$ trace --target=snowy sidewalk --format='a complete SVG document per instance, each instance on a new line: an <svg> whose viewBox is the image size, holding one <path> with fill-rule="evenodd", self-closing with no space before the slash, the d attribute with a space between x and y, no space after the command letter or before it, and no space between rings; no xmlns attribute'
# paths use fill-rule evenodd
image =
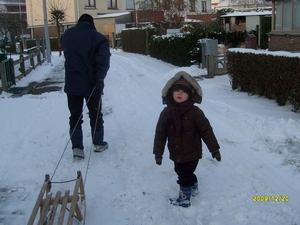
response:
<svg viewBox="0 0 300 225"><path fill-rule="evenodd" d="M62 89L64 85L64 63L63 65L64 60L62 60L59 64L55 65L56 66L46 64L39 67L31 73L26 76L19 81L17 81L17 84L9 89L8 93L13 93L12 97L20 97L27 94L39 95L43 93L57 91L63 90ZM43 67L52 67L42 80L34 80L26 85L27 86L23 86L18 83L21 83L23 79L24 80L31 77L31 74L34 73L39 70L43 70Z"/></svg>
<svg viewBox="0 0 300 225"><path fill-rule="evenodd" d="M28 221L42 184L45 174L49 174L53 180L52 192L73 190L73 184L59 182L74 179L77 171L81 171L85 178L86 208L86 225L183 225L187 224L200 225L300 225L300 152L300 120L299 113L292 112L290 104L279 108L276 102L259 96L249 96L248 94L232 90L229 77L225 75L199 81L203 91L203 101L199 107L204 111L212 126L221 146L222 162L213 161L205 145L203 145L203 156L196 171L198 177L200 194L192 199L192 205L186 209L170 205L169 198L178 196L177 178L167 148L161 166L156 165L152 151L155 128L159 115L163 108L161 97L161 90L169 79L182 70L196 76L207 74L207 70L196 67L178 67L147 56L123 52L119 50L111 50L112 54L110 69L105 80L105 92L103 96L103 110L105 125L105 139L109 144L109 149L101 153L93 153L88 111L84 111L82 125L86 158L80 161L74 161L71 147L68 143L69 137L69 113L66 94L62 90L38 95L26 94L19 98L10 98L11 94L0 94L1 115L0 144L0 225L22 225ZM63 59L57 55L53 59L53 66L44 64L17 83L16 87L26 87L32 82L39 84L49 81L63 82L64 76Z"/></svg>

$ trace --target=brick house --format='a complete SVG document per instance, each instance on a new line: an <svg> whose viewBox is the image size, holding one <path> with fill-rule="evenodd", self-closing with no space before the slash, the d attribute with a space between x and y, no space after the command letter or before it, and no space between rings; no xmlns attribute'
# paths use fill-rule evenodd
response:
<svg viewBox="0 0 300 225"><path fill-rule="evenodd" d="M288 0L269 0L272 1L272 26L271 31L269 34L269 51L283 51L296 52L300 52L300 15L299 11L300 7L300 1Z"/></svg>
<svg viewBox="0 0 300 225"><path fill-rule="evenodd" d="M210 21L218 16L215 14L206 14L190 15L190 14L186 16L187 19L194 20L206 21Z"/></svg>

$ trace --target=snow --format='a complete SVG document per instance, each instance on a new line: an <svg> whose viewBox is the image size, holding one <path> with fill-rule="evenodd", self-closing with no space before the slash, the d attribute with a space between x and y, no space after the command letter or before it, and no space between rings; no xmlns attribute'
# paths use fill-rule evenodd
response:
<svg viewBox="0 0 300 225"><path fill-rule="evenodd" d="M272 15L272 11L251 11L249 12L237 12L229 13L225 15L220 16L222 17L230 17L245 16L257 16Z"/></svg>
<svg viewBox="0 0 300 225"><path fill-rule="evenodd" d="M116 18L121 16L128 15L131 13L129 12L123 12L119 13L112 13L100 15L94 16L94 18Z"/></svg>
<svg viewBox="0 0 300 225"><path fill-rule="evenodd" d="M233 0L220 0L218 4L216 5L220 7L222 6L223 7L230 7L238 5L248 5L252 3L253 4L257 4L263 6L271 6L272 3L270 1L266 0L247 1Z"/></svg>
<svg viewBox="0 0 300 225"><path fill-rule="evenodd" d="M177 177L173 169L173 163L168 158L167 148L161 166L156 166L152 150L155 127L159 114L163 108L161 97L161 91L167 81L182 69L194 76L205 75L207 71L194 66L180 68L150 57L112 49L111 67L105 80L105 93L103 97L103 109L105 124L105 139L110 144L109 149L101 153L96 153L92 151L88 113L84 110L84 141L86 158L81 161L73 159L68 132L68 119L69 115L66 96L63 91L44 93L40 95L25 95L19 98L12 98L10 93L3 92L0 96L1 118L0 143L0 225L22 225L27 223L43 183L45 174L49 174L53 182L64 181L76 178L76 171L82 171L86 196L86 224L91 225L101 224L116 225L150 225L154 224L169 225L193 224L202 225L236 225L249 224L300 225L300 155L299 151L300 139L300 115L291 111L291 105L280 107L274 101L258 96L249 96L245 93L231 90L228 74L198 81L204 92L202 105L198 105L204 112L210 121L221 147L222 162L214 161L204 144L203 154L196 171L199 181L200 195L191 199L192 204L188 209L170 205L168 199L178 195ZM46 63L17 82L17 87L22 87L33 81L41 81L49 78L63 82L64 76L63 57L59 57L57 52L52 53L52 66ZM53 183L51 191L55 194L59 190L73 192L74 183L59 184ZM270 196L270 201L252 201L257 196ZM289 196L279 201L276 196Z"/></svg>

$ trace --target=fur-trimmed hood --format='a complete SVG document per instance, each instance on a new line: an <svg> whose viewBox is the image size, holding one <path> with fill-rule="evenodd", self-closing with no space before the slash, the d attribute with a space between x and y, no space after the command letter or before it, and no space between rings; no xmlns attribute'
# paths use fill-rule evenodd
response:
<svg viewBox="0 0 300 225"><path fill-rule="evenodd" d="M188 101L192 101L194 103L199 103L199 105L202 101L202 89L198 83L192 76L187 73L183 71L181 71L177 73L176 72L175 76L168 81L162 90L162 96L163 104L167 104L167 105L172 102L172 94L171 92L173 84L182 77L186 80L191 84L193 88L191 94L191 95Z"/></svg>

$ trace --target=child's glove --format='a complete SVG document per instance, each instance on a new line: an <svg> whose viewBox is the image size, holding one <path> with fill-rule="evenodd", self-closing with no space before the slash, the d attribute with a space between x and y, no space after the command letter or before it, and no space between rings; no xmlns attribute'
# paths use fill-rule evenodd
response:
<svg viewBox="0 0 300 225"><path fill-rule="evenodd" d="M155 159L157 165L161 165L162 163L162 156L157 156L156 154Z"/></svg>
<svg viewBox="0 0 300 225"><path fill-rule="evenodd" d="M212 153L212 158L215 158L219 163L221 160L221 155L219 151L217 152Z"/></svg>

